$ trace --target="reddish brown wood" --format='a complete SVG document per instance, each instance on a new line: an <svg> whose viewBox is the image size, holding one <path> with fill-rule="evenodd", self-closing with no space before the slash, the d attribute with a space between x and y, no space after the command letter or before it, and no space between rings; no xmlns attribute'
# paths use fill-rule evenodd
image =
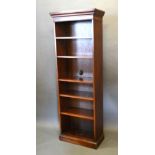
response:
<svg viewBox="0 0 155 155"><path fill-rule="evenodd" d="M55 50L57 61L57 72L58 94L58 108L60 124L60 140L85 146L93 148L97 148L99 144L100 144L104 137L103 132L103 62L102 31L102 18L105 12L97 9L91 9L89 10L62 12L53 13L49 14L53 17L55 28Z"/></svg>
<svg viewBox="0 0 155 155"><path fill-rule="evenodd" d="M77 108L85 110L93 110L93 101L85 100L78 99L74 98L76 99L70 98L62 97L60 98L61 102L61 111L66 111L66 109L75 108Z"/></svg>
<svg viewBox="0 0 155 155"><path fill-rule="evenodd" d="M66 92L66 95L65 93L61 93L59 94L61 98L62 97L66 97L75 99L79 99L84 100L93 101L94 99L95 98L91 97L93 95L89 92L84 92L80 91L82 92L78 91L69 91L71 92Z"/></svg>
<svg viewBox="0 0 155 155"><path fill-rule="evenodd" d="M87 139L87 135L82 135L80 136L73 133L74 134L70 133L63 133L65 134L61 134L59 137L60 140L75 144L80 145L81 145L92 148L97 149L97 148L104 138L104 137L102 134L101 137L96 141L92 140L89 136Z"/></svg>
<svg viewBox="0 0 155 155"><path fill-rule="evenodd" d="M66 109L62 110L61 114L64 115L65 115L81 118L86 119L93 120L93 110L88 110L80 108L64 108Z"/></svg>
<svg viewBox="0 0 155 155"><path fill-rule="evenodd" d="M70 38L66 37L65 38L63 37L58 37L61 39L56 39L57 47L57 55L60 56L90 56L88 57L92 56L92 52L93 46L92 38L83 38L79 37L81 38L69 37Z"/></svg>
<svg viewBox="0 0 155 155"><path fill-rule="evenodd" d="M56 39L92 39L92 37L76 37L72 36L74 37L56 37Z"/></svg>
<svg viewBox="0 0 155 155"><path fill-rule="evenodd" d="M85 119L77 118L65 115L62 115L62 126L63 126L61 134L69 134L73 136L75 135L75 137L79 136L82 140L82 136L84 138L89 138L93 140L93 121L88 119Z"/></svg>
<svg viewBox="0 0 155 155"><path fill-rule="evenodd" d="M67 17L70 16L68 17L72 16L84 16L88 17L85 15L90 15L102 17L105 13L104 11L96 9L97 8L93 8L88 10L78 10L68 11L54 12L49 14L54 18L57 17L55 18L60 17L62 16L63 17ZM73 18L72 20L74 20L74 17Z"/></svg>
<svg viewBox="0 0 155 155"><path fill-rule="evenodd" d="M94 90L95 102L94 106L95 120L95 129L94 127L95 133L95 138L98 139L103 135L103 61L103 57L102 36L102 20L103 19L94 17L94 25L93 23L94 31L94 78Z"/></svg>
<svg viewBox="0 0 155 155"><path fill-rule="evenodd" d="M86 20L84 21L76 21L64 22L60 22L56 23L56 33L57 39L71 39L75 38L73 39L80 38L92 38L92 33L89 33L93 31L91 30L92 20Z"/></svg>
<svg viewBox="0 0 155 155"><path fill-rule="evenodd" d="M80 79L79 77L72 77L68 78L58 79L60 81L66 82L79 83L90 84L94 83L93 82L92 78L89 78L85 77Z"/></svg>
<svg viewBox="0 0 155 155"><path fill-rule="evenodd" d="M92 59L84 59L84 60L80 58L74 59L61 59L63 58L56 60L58 61L58 65L59 77L57 77L61 79L63 78L70 79L74 79L74 77L77 79L82 80L87 78L88 79L93 79L93 73L92 75L93 68L93 64ZM83 72L83 75L80 75L80 70L84 71Z"/></svg>
<svg viewBox="0 0 155 155"><path fill-rule="evenodd" d="M86 59L92 59L92 58L91 54L90 56L86 56L83 55L79 56L57 56L57 58L66 58L79 59L77 58Z"/></svg>

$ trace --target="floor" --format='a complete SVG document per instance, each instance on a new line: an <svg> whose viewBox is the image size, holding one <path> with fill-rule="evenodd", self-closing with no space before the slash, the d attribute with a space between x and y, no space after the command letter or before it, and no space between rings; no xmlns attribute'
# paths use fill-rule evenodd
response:
<svg viewBox="0 0 155 155"><path fill-rule="evenodd" d="M98 148L97 150L77 145L72 144L65 142L59 141L58 137L59 133L58 129L56 128L52 128L40 126L37 126L37 136L36 140L37 146L37 155L116 155L118 154L117 141L117 132L111 131L105 131L105 138L104 140Z"/></svg>

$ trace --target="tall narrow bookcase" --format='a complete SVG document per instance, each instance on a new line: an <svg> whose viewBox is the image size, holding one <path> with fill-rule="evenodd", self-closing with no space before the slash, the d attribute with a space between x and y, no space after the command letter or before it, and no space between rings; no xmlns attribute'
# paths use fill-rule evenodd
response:
<svg viewBox="0 0 155 155"><path fill-rule="evenodd" d="M60 124L60 134L59 138L60 140L93 148L97 148L99 144L100 144L104 137L103 132L103 65L102 61L103 57L102 40L102 18L105 12L97 9L91 9L87 10L64 12L59 12L49 13L52 17L54 22L55 38L55 50L57 62L57 74L58 96L58 109Z"/></svg>

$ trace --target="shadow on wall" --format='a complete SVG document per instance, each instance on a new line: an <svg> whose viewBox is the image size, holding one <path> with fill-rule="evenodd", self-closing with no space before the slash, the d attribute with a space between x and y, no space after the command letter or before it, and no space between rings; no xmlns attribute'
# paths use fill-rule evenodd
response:
<svg viewBox="0 0 155 155"><path fill-rule="evenodd" d="M114 128L116 129L118 125L118 60L117 33L117 16L107 15L105 14L103 21L103 62L104 62L103 66L104 70L104 122L105 128Z"/></svg>

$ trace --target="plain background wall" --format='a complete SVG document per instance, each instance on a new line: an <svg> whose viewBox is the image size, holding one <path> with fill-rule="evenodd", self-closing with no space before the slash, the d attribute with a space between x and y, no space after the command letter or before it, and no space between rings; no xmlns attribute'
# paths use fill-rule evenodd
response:
<svg viewBox="0 0 155 155"><path fill-rule="evenodd" d="M37 33L37 72L37 108L36 110L37 114L36 119L37 117L37 123L49 124L54 126L58 126L57 104L56 83L56 63L54 53L54 43L53 28L52 19L49 15L49 12L57 11L70 10L87 9L92 8L96 8L106 11L105 15L103 18L103 41L104 53L103 51L104 73L104 127L107 129L113 129L117 130L118 118L118 68L117 55L118 57L117 50L117 0L56 0L37 0L37 29L36 27Z"/></svg>

